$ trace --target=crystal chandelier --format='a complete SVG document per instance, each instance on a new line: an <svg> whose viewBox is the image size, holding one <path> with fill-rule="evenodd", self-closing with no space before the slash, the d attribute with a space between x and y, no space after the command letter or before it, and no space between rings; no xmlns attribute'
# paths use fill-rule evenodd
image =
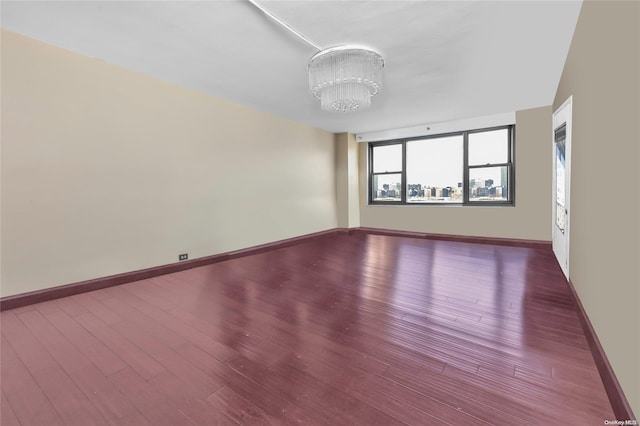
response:
<svg viewBox="0 0 640 426"><path fill-rule="evenodd" d="M384 67L384 61L381 55L375 51L367 48L351 45L339 46L323 49L299 33L254 0L247 0L254 6L282 27L306 43L319 51L308 61L308 67L310 90L313 95L320 100L321 109L327 111L349 112L367 108L371 105L371 97L379 93L382 88L382 71Z"/></svg>
<svg viewBox="0 0 640 426"><path fill-rule="evenodd" d="M350 45L345 45L322 50L310 58L308 65L310 92L320 100L321 110L330 111L347 112L368 108L371 104L371 97L376 95L382 88L382 71L384 67L384 61L381 55L373 50L362 47Z"/></svg>

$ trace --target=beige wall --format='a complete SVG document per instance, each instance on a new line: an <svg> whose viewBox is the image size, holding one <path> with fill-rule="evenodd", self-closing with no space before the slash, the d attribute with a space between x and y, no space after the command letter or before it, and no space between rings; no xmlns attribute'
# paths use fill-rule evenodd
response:
<svg viewBox="0 0 640 426"><path fill-rule="evenodd" d="M551 149L550 145L551 119L551 106L516 112L515 164L516 172L516 207L472 207L450 206L391 206L367 205L367 189L366 144L360 144L359 157L361 190L360 197L361 226L417 232L472 236L511 238L549 241L551 237L550 213L551 209Z"/></svg>
<svg viewBox="0 0 640 426"><path fill-rule="evenodd" d="M640 304L640 176L639 172L640 154L640 33L640 2L584 2L554 104L555 109L573 94L573 125L570 228L570 277L636 415L640 414L640 318L638 311Z"/></svg>
<svg viewBox="0 0 640 426"><path fill-rule="evenodd" d="M338 226L342 228L354 228L360 226L359 199L358 146L355 140L355 135L348 133L335 134L336 154L336 181Z"/></svg>
<svg viewBox="0 0 640 426"><path fill-rule="evenodd" d="M175 262L179 253L188 252L190 259L333 228L337 226L336 209L334 135L202 94L29 39L7 31L2 31L2 118L1 193L2 297L74 282Z"/></svg>

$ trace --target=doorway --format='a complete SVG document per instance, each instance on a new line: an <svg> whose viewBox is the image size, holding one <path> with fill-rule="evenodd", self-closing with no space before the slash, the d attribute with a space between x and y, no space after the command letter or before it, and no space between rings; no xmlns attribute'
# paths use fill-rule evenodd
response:
<svg viewBox="0 0 640 426"><path fill-rule="evenodd" d="M572 125L572 97L569 97L558 110L553 113L553 185L552 218L553 222L552 229L552 241L553 251L568 281L569 278L570 217L571 159Z"/></svg>

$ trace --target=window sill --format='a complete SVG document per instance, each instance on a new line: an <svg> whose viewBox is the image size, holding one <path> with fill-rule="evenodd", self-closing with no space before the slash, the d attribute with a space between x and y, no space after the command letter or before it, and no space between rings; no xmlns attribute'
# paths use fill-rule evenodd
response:
<svg viewBox="0 0 640 426"><path fill-rule="evenodd" d="M515 207L515 203L480 203L480 202L471 204L453 203L390 203L372 203L370 202L365 206L370 207L435 207L440 208L444 207L461 208L474 208L481 207L504 208Z"/></svg>

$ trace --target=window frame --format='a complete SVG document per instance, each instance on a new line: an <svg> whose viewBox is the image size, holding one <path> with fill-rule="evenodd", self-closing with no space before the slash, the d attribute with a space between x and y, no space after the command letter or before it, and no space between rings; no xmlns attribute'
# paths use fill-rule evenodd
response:
<svg viewBox="0 0 640 426"><path fill-rule="evenodd" d="M373 169L373 152L374 146L387 146L400 144L400 142L393 140L395 141L389 141L377 142L373 145L369 144L368 167L368 198L370 203L373 202L377 204L388 205L401 205L405 203L406 199L406 189L402 186L401 197L400 201L373 201L373 196L372 192L374 176L385 175L400 174L402 184L403 186L406 179L406 144L402 143L402 155L401 166L402 170L396 171L374 172Z"/></svg>
<svg viewBox="0 0 640 426"><path fill-rule="evenodd" d="M511 207L515 206L515 124L499 126L429 135L372 142L367 142L368 166L367 174L368 178L367 196L368 205L377 205L434 206L490 206ZM407 202L407 195L406 168L407 162L406 153L407 142L449 137L462 135L463 141L463 197L461 202ZM489 167L507 167L508 197L507 201L476 201L470 200L469 179L471 169L491 168ZM481 165L469 165L469 134L488 132L503 129L507 129L508 140L507 145L507 163L489 163ZM402 149L402 170L390 172L373 172L373 153L374 147L381 146L396 145L401 143ZM384 175L400 174L402 191L400 201L381 201L373 199L373 180L375 175Z"/></svg>

